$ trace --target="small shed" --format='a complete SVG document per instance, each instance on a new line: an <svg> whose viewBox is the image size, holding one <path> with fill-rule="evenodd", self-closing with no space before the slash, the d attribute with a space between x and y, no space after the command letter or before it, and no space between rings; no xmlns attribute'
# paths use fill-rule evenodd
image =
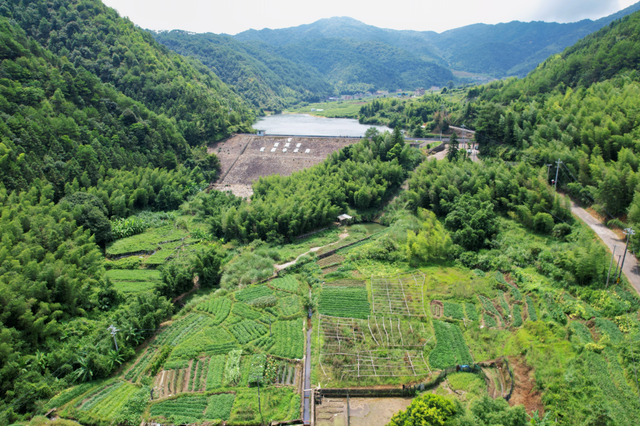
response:
<svg viewBox="0 0 640 426"><path fill-rule="evenodd" d="M266 132L265 130L257 130L257 133L256 131L257 136L265 136Z"/></svg>
<svg viewBox="0 0 640 426"><path fill-rule="evenodd" d="M350 224L353 218L350 216L346 214L343 214L338 216L338 220L341 226Z"/></svg>

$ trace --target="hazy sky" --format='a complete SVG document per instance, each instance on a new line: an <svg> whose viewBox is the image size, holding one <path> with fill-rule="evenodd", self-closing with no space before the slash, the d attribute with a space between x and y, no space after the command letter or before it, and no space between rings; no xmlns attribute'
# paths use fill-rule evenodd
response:
<svg viewBox="0 0 640 426"><path fill-rule="evenodd" d="M140 27L155 30L181 29L190 31L235 34L248 29L279 28L295 26L334 16L348 16L374 26L394 29L431 30L439 32L475 23L492 24L516 20L528 22L536 20L562 22L572 22L584 19L596 19L616 12L634 3L638 0L413 0L382 1L378 0L268 0L111 0L102 0L106 4L118 10L122 16L127 16Z"/></svg>

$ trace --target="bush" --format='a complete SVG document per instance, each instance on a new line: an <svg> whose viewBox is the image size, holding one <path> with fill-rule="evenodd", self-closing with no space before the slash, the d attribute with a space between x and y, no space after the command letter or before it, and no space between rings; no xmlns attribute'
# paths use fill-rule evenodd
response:
<svg viewBox="0 0 640 426"><path fill-rule="evenodd" d="M571 228L568 224L564 223L559 223L553 227L552 234L554 237L562 241L564 241L568 235L572 232Z"/></svg>
<svg viewBox="0 0 640 426"><path fill-rule="evenodd" d="M547 213L540 212L535 215L534 220L534 229L539 232L547 234L553 230L554 226L554 221L552 216Z"/></svg>

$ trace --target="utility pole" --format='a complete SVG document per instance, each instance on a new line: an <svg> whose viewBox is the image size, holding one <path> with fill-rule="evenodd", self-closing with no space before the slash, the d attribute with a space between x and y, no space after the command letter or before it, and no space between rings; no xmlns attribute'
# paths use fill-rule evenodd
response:
<svg viewBox="0 0 640 426"><path fill-rule="evenodd" d="M548 171L547 178L547 182L549 181L549 177L550 167L554 164L545 164L546 167L547 165Z"/></svg>
<svg viewBox="0 0 640 426"><path fill-rule="evenodd" d="M627 228L623 231L626 236L627 234L627 240L621 266L620 269L617 282L619 283L621 276L622 270L623 268L627 250L630 239L631 236L635 235L635 231L631 228Z"/></svg>
<svg viewBox="0 0 640 426"><path fill-rule="evenodd" d="M618 273L619 267L620 267L620 263L622 256L620 255L619 254L618 259L616 269L614 272L614 280L615 282L615 278Z"/></svg>
<svg viewBox="0 0 640 426"><path fill-rule="evenodd" d="M615 253L617 246L618 245L614 245L614 247L611 260L610 263L606 285L605 289L606 287L607 289L608 285L610 276L611 269L612 267L612 263L615 256Z"/></svg>
<svg viewBox="0 0 640 426"><path fill-rule="evenodd" d="M444 122L444 109L445 105L443 104L441 105L442 109L441 119L440 132L440 141L442 144L442 129Z"/></svg>
<svg viewBox="0 0 640 426"><path fill-rule="evenodd" d="M554 190L556 190L558 178L559 166L563 163L559 158L556 162L557 166L556 171L556 176L554 182Z"/></svg>
<svg viewBox="0 0 640 426"><path fill-rule="evenodd" d="M108 327L108 329L110 333L113 337L115 346L117 352L119 352L119 350L116 338L116 333L121 330L118 330L114 325L110 325L110 327Z"/></svg>

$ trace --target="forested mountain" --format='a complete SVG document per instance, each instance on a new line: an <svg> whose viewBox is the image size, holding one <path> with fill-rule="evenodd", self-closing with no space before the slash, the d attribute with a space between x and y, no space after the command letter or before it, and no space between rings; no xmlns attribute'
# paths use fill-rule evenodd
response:
<svg viewBox="0 0 640 426"><path fill-rule="evenodd" d="M301 101L313 102L333 94L333 88L322 75L313 68L301 65L270 52L260 42L242 43L228 36L222 36L210 33L196 34L175 30L174 31L154 33L155 40L182 55L195 57L208 67L226 83L234 86L238 92L255 106L270 110L278 110L287 105Z"/></svg>
<svg viewBox="0 0 640 426"><path fill-rule="evenodd" d="M640 2L631 6L616 13L595 21L587 20L565 24L541 22L522 22L516 21L494 25L475 24L443 32L430 38L451 68L473 72L490 74L496 77L511 76L523 77L545 59L571 45L587 35L615 21L640 9Z"/></svg>
<svg viewBox="0 0 640 426"><path fill-rule="evenodd" d="M181 31L155 33L156 40L179 53L198 58L227 83L234 86L248 99L257 105L269 108L277 103L276 94L285 104L298 100L311 100L333 94L361 92L367 90L380 90L411 89L445 84L455 78L450 71L431 61L402 48L381 41L333 37L311 37L289 38L287 32L283 36L288 38L287 44L271 44L256 40L242 41L238 39L210 34L192 34Z"/></svg>
<svg viewBox="0 0 640 426"><path fill-rule="evenodd" d="M402 49L422 59L451 69L491 75L498 78L511 75L522 77L551 55L560 52L586 35L599 29L613 21L640 9L640 2L616 13L595 21L587 20L566 24L535 22L524 23L516 21L494 25L475 24L439 33L431 31L390 30L367 25L351 18L337 17L317 21L311 24L281 29L248 30L234 36L235 39L245 42L250 41L260 41L275 46L302 45L328 39L350 40L358 42L375 42Z"/></svg>
<svg viewBox="0 0 640 426"><path fill-rule="evenodd" d="M466 123L475 125L482 150L485 154L526 161L542 166L561 160L558 185L589 204L595 202L604 216L610 219L617 217L636 225L640 223L640 175L638 169L640 122L637 106L640 101L640 11L611 24L544 62L525 79L493 83L471 91L470 95L479 97L467 110ZM640 248L639 241L634 237L633 241L636 248Z"/></svg>
<svg viewBox="0 0 640 426"><path fill-rule="evenodd" d="M131 98L142 103L153 112L175 119L178 130L187 142L194 146L204 142L217 140L237 130L248 130L255 115L251 108L213 73L196 60L181 57L153 40L152 35L136 27L127 19L120 18L115 10L105 6L98 0L60 2L42 0L33 2L0 1L0 14L13 20L44 47L60 57L65 57L77 68L85 69Z"/></svg>
<svg viewBox="0 0 640 426"><path fill-rule="evenodd" d="M0 424L12 423L21 413L34 412L34 401L48 397L74 382L106 377L135 353L134 349L144 339L139 330L153 330L173 311L169 300L153 292L125 298L105 275L103 248L114 236L111 226L121 224L123 219L142 210L174 210L188 198L205 188L220 169L217 157L206 153L203 144L249 128L256 112L197 60L185 59L156 43L151 36L98 1L76 1L0 2L0 201L2 237L0 243ZM104 329L116 318L125 328L119 354L112 349L113 341Z"/></svg>

